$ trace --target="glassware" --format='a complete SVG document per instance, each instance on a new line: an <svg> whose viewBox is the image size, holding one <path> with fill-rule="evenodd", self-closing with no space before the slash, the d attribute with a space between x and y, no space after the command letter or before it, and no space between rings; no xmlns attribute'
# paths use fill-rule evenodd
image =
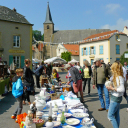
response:
<svg viewBox="0 0 128 128"><path fill-rule="evenodd" d="M65 123L66 117L65 118L64 113L63 111L60 119L60 120L63 125Z"/></svg>

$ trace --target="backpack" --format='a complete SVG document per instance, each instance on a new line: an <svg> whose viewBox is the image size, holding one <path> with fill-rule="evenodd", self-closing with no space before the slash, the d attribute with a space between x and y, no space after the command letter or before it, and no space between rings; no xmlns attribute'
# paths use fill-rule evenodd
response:
<svg viewBox="0 0 128 128"><path fill-rule="evenodd" d="M59 78L59 75L58 72L56 77Z"/></svg>

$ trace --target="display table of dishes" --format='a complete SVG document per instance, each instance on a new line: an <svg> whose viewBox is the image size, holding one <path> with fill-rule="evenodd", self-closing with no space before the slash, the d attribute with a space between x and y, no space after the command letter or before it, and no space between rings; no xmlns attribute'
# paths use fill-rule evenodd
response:
<svg viewBox="0 0 128 128"><path fill-rule="evenodd" d="M54 125L54 128L96 128L93 123L94 120L89 118L89 116L88 111L76 96L71 91L69 92L63 92L63 95L60 96L60 99L54 100L50 100L49 102L48 98L46 101L48 102L44 102L44 100L40 100L38 99L39 97L35 96L37 105L37 108L38 112L36 114L38 117L39 118L45 122L43 126L39 128L46 127L45 125L48 120L49 114L50 105L52 105L52 117ZM62 116L62 112L64 112L65 123L61 124L62 120L61 114ZM43 88L41 92L40 91L40 96L45 92ZM47 96L49 95L48 93ZM41 106L42 103L42 108Z"/></svg>

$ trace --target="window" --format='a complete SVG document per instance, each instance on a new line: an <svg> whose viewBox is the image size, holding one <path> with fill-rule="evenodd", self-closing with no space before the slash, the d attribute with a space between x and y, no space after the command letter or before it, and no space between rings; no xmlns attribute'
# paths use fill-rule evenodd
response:
<svg viewBox="0 0 128 128"><path fill-rule="evenodd" d="M121 58L116 58L117 61L121 60L119 59Z"/></svg>
<svg viewBox="0 0 128 128"><path fill-rule="evenodd" d="M91 52L90 50L92 56L93 53L94 55L94 47L91 47Z"/></svg>
<svg viewBox="0 0 128 128"><path fill-rule="evenodd" d="M49 25L47 25L47 29L49 29Z"/></svg>
<svg viewBox="0 0 128 128"><path fill-rule="evenodd" d="M103 45L99 46L100 48L99 47L100 53L101 54L103 54Z"/></svg>
<svg viewBox="0 0 128 128"><path fill-rule="evenodd" d="M84 55L86 55L86 48L84 48Z"/></svg>
<svg viewBox="0 0 128 128"><path fill-rule="evenodd" d="M20 36L13 36L13 47L20 47Z"/></svg>
<svg viewBox="0 0 128 128"><path fill-rule="evenodd" d="M120 45L116 45L116 54L120 54Z"/></svg>
<svg viewBox="0 0 128 128"><path fill-rule="evenodd" d="M126 44L126 48L128 49L128 44Z"/></svg>
<svg viewBox="0 0 128 128"><path fill-rule="evenodd" d="M20 56L13 56L13 61L16 67L16 68L20 68Z"/></svg>
<svg viewBox="0 0 128 128"><path fill-rule="evenodd" d="M119 39L119 35L117 33L116 38L117 41Z"/></svg>

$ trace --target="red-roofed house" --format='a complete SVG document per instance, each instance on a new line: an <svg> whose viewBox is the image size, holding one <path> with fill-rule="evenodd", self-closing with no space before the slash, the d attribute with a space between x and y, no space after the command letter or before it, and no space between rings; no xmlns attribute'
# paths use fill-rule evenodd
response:
<svg viewBox="0 0 128 128"><path fill-rule="evenodd" d="M126 34L118 31L119 30L112 30L114 31L110 31L97 34L89 36L90 37L85 38L83 42L80 43L80 61L81 65L83 65L83 61L86 60L88 60L92 65L94 58L99 58L103 59L105 63L109 63L108 62L112 63L116 60L119 60L121 55L126 51L128 50L128 38Z"/></svg>
<svg viewBox="0 0 128 128"><path fill-rule="evenodd" d="M56 53L58 57L61 57L61 53L66 52L66 51L71 52L72 56L71 55L71 59L75 59L75 60L79 61L79 45L77 44L59 44L56 50Z"/></svg>

